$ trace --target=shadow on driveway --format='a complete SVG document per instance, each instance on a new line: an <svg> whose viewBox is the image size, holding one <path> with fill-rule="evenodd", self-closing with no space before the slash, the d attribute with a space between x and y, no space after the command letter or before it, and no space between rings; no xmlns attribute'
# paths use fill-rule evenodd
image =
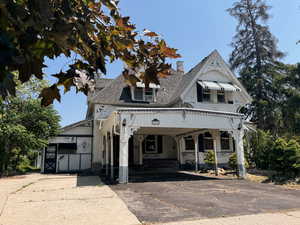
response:
<svg viewBox="0 0 300 225"><path fill-rule="evenodd" d="M289 190L275 185L254 183L244 180L211 178L190 174L173 172L174 173L143 173L131 174L129 184L121 185L112 185L110 186L123 200L131 211L137 216L139 220L150 223L178 221L194 219L244 215L294 209L300 208L300 190Z"/></svg>

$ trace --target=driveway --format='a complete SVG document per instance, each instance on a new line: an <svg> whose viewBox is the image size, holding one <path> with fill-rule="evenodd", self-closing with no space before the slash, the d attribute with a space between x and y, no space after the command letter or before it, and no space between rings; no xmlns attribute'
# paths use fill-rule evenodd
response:
<svg viewBox="0 0 300 225"><path fill-rule="evenodd" d="M190 174L178 173L165 173L167 174L147 173L149 174L131 176L131 183L124 185L111 185L111 187L124 201L132 212L136 215L139 220L147 223L168 222L214 218L248 215L262 213L266 213L249 218L256 218L258 222L266 214L265 218L274 219L272 223L248 223L251 224L277 224L276 222L289 225L300 224L299 212L297 217L286 216L282 218L290 218L298 222L292 223L287 223L275 219L275 215L270 217L268 213L292 211L300 208L300 190L289 190L275 185L254 183L245 180L215 179ZM236 223L221 223L213 223L211 220L208 224L247 224L238 222ZM180 222L173 224L183 224ZM207 224L205 223L196 223L199 224Z"/></svg>
<svg viewBox="0 0 300 225"><path fill-rule="evenodd" d="M31 175L0 179L0 225L94 225L135 225L140 223L137 219L128 209L122 200L107 186L102 184L98 177L80 177L73 175L46 175L34 174Z"/></svg>

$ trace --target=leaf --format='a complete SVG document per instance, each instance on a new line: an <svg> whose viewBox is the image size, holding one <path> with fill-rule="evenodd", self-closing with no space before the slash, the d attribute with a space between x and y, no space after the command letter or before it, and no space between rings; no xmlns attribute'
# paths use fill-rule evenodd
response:
<svg viewBox="0 0 300 225"><path fill-rule="evenodd" d="M131 31L135 29L135 26L131 24L129 24L129 21L130 17L123 17L116 20L116 25L121 28L127 31Z"/></svg>
<svg viewBox="0 0 300 225"><path fill-rule="evenodd" d="M56 84L55 84L50 87L43 89L39 96L39 98L42 98L41 103L42 106L47 106L53 103L55 99L60 102L61 98L60 94L59 89L58 89Z"/></svg>
<svg viewBox="0 0 300 225"><path fill-rule="evenodd" d="M159 35L157 33L150 31L146 29L144 29L144 34L145 36L154 37L158 37Z"/></svg>

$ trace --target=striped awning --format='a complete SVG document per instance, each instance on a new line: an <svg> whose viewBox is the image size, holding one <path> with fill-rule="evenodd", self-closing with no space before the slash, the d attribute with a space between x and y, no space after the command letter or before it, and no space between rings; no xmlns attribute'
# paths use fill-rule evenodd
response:
<svg viewBox="0 0 300 225"><path fill-rule="evenodd" d="M201 85L202 88L212 90L221 90L223 91L238 92L242 90L236 85L229 83L213 81L201 81L203 80L197 82L199 83L197 84Z"/></svg>
<svg viewBox="0 0 300 225"><path fill-rule="evenodd" d="M157 85L153 83L150 83L149 86L149 88L158 89L160 88L160 85ZM136 85L138 87L145 88L145 84L141 82L137 82Z"/></svg>

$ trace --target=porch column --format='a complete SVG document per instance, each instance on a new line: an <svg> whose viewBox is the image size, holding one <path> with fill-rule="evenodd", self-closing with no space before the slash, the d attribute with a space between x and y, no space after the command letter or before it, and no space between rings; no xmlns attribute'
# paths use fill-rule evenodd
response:
<svg viewBox="0 0 300 225"><path fill-rule="evenodd" d="M214 136L213 143L214 150L215 160L215 175L218 176L219 175L218 164L217 149L217 142Z"/></svg>
<svg viewBox="0 0 300 225"><path fill-rule="evenodd" d="M109 174L109 159L108 144L108 135L106 132L105 137L105 171L107 178Z"/></svg>
<svg viewBox="0 0 300 225"><path fill-rule="evenodd" d="M235 130L233 133L233 134L235 141L236 148L237 160L238 176L241 178L245 178L246 176L245 160L244 155L244 149L243 142L244 130L242 129L238 130Z"/></svg>
<svg viewBox="0 0 300 225"><path fill-rule="evenodd" d="M143 148L142 144L143 144L144 137L143 135L139 135L138 137L139 145L139 165L142 166L143 164Z"/></svg>
<svg viewBox="0 0 300 225"><path fill-rule="evenodd" d="M111 167L111 179L114 180L114 150L113 146L114 148L113 143L113 129L111 129L110 136L111 155L110 165Z"/></svg>
<svg viewBox="0 0 300 225"><path fill-rule="evenodd" d="M180 161L180 165L183 165L183 158L182 154L184 147L184 138L182 137L180 137L179 142L179 148L180 146L179 151Z"/></svg>
<svg viewBox="0 0 300 225"><path fill-rule="evenodd" d="M180 169L180 137L174 137L176 143L177 155L177 162L178 160L179 167Z"/></svg>
<svg viewBox="0 0 300 225"><path fill-rule="evenodd" d="M128 183L128 143L130 136L128 133L128 129L124 128L123 128L120 134L120 140L119 159L119 183L123 184Z"/></svg>
<svg viewBox="0 0 300 225"><path fill-rule="evenodd" d="M198 148L198 135L193 135L194 142L195 146L195 170L197 173L198 169L199 162L198 151L199 153Z"/></svg>

